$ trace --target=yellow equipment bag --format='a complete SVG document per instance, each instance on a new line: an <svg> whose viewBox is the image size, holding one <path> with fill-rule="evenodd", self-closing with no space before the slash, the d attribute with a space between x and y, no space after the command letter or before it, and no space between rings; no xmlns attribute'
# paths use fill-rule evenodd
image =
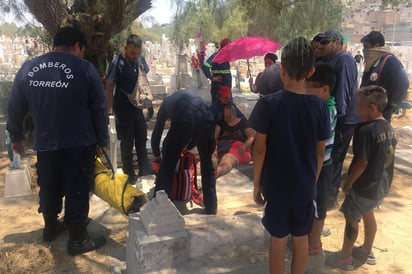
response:
<svg viewBox="0 0 412 274"><path fill-rule="evenodd" d="M116 174L113 169L113 167L105 151L102 151L105 157L111 170L107 168L100 157L97 157L95 161L95 181L93 189L94 194L111 205L122 213L128 215L129 213L138 212L140 208L147 200L146 195L141 190L137 189L128 183L128 175L124 174Z"/></svg>

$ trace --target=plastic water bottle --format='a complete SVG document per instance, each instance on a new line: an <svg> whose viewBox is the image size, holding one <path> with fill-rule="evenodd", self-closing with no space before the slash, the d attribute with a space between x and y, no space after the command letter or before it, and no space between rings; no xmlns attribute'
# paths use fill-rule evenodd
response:
<svg viewBox="0 0 412 274"><path fill-rule="evenodd" d="M17 169L21 168L20 167L21 158L20 154L14 151L13 150L13 155L12 168Z"/></svg>

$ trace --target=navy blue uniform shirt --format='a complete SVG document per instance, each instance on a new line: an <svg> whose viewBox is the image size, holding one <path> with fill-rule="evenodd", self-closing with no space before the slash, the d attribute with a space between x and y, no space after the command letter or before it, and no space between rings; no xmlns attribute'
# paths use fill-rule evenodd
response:
<svg viewBox="0 0 412 274"><path fill-rule="evenodd" d="M336 74L336 84L334 89L331 94L331 95L335 97L338 121L340 121L346 124L355 124L359 121L355 113L355 102L354 97L356 92L358 88L358 71L356 62L354 58L345 52L340 52L327 63L332 67Z"/></svg>
<svg viewBox="0 0 412 274"><path fill-rule="evenodd" d="M214 57L216 56L218 52L216 52L210 56L202 66L201 68L205 75L205 76L211 80L214 78L212 77L220 76L222 77L222 81L218 83L224 86L230 87L231 89L232 85L232 77L230 69L230 63L226 62L219 64L215 62L213 62Z"/></svg>
<svg viewBox="0 0 412 274"><path fill-rule="evenodd" d="M130 94L132 93L136 85L138 73L139 66L137 61L129 61L124 58L120 53L114 57L108 71L107 79L111 84L115 85L114 101L117 102L129 102L129 101L125 93Z"/></svg>
<svg viewBox="0 0 412 274"><path fill-rule="evenodd" d="M64 52L51 52L27 62L23 65L16 75L11 94L9 99L7 129L10 133L12 142L24 140L23 131L23 119L29 111L32 115L35 122L36 138L35 149L39 151L52 151L69 148L83 147L96 144L102 147L107 145L108 140L107 119L107 109L103 85L95 66L87 61Z"/></svg>
<svg viewBox="0 0 412 274"><path fill-rule="evenodd" d="M158 156L160 155L160 151L159 147L162 133L163 132L166 120L170 119L172 123L178 122L183 123L189 123L196 124L202 122L213 122L214 120L212 115L208 108L207 103L199 96L196 93L188 91L179 91L165 98L159 109L155 126L152 134L151 143L153 155Z"/></svg>
<svg viewBox="0 0 412 274"><path fill-rule="evenodd" d="M320 98L310 95L298 94L285 90L262 97L257 103L250 117L251 126L259 133L267 135L266 153L263 166L261 181L263 188L263 194L266 200L283 207L292 207L304 205L313 200L315 191L317 166L317 154L316 149L318 141L327 140L331 135L329 116L327 105Z"/></svg>

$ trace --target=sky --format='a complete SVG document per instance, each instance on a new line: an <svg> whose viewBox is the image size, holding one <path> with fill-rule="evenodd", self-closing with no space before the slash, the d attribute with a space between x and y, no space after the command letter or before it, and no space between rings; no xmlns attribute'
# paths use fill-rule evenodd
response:
<svg viewBox="0 0 412 274"><path fill-rule="evenodd" d="M171 19L173 15L174 11L171 5L171 0L153 0L152 3L152 8L145 13L145 15L149 15L154 17L154 18L158 23L163 24L170 23Z"/></svg>
<svg viewBox="0 0 412 274"><path fill-rule="evenodd" d="M163 24L170 23L174 12L174 10L171 6L171 4L172 0L152 0L152 8L145 13L144 15L148 15L153 17L158 23ZM18 25L23 25L27 23L26 19L21 22L15 20L14 16L13 16L9 14L5 14L1 13L2 19L0 23L5 22L9 22L9 23L13 22L17 24ZM32 17L30 14L26 14L25 16L28 21L32 21Z"/></svg>

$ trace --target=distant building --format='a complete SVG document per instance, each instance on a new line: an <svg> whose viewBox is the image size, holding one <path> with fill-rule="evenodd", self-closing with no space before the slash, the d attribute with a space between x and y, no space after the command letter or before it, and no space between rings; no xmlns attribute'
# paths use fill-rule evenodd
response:
<svg viewBox="0 0 412 274"><path fill-rule="evenodd" d="M363 36L373 30L381 31L385 36L389 44L399 45L402 44L408 44L412 45L412 3L405 3L401 4L394 10L390 8L384 8L381 1L364 0L366 1L357 0L355 1L351 1L351 4L346 6L344 17L345 19L343 25L344 29L350 36L350 43L358 43Z"/></svg>

